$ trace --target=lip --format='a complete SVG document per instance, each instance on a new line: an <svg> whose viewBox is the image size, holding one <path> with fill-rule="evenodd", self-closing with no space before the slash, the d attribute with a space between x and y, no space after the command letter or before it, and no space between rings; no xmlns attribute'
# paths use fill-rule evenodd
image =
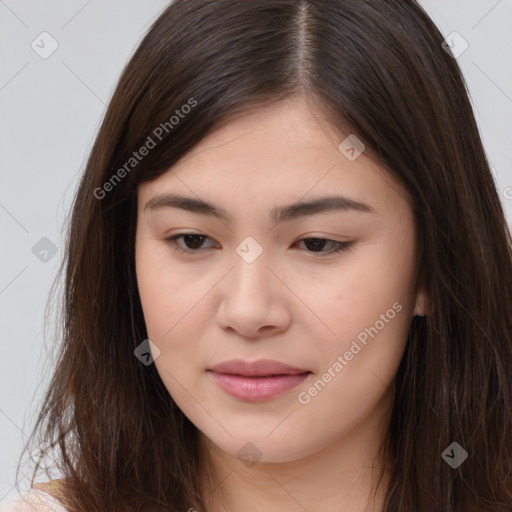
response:
<svg viewBox="0 0 512 512"><path fill-rule="evenodd" d="M308 372L309 370L294 367L274 360L262 359L251 362L238 359L233 359L218 364L209 368L212 372L235 375L259 377L277 375L290 375Z"/></svg>
<svg viewBox="0 0 512 512"><path fill-rule="evenodd" d="M297 386L312 373L308 370L295 367L276 361L263 359L252 362L237 359L223 362L208 369L212 374L219 387L232 396L243 400L252 402L268 400Z"/></svg>

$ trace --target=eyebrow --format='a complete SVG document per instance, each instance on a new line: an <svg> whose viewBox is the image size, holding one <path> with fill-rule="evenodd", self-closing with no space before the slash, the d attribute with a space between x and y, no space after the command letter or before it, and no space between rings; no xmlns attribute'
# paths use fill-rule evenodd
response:
<svg viewBox="0 0 512 512"><path fill-rule="evenodd" d="M351 211L377 214L376 210L368 204L343 196L326 196L306 201L298 202L280 207L274 207L270 213L271 219L275 222L287 221L302 217L321 213L329 211ZM144 212L148 209L151 211L166 207L177 208L198 214L216 217L230 223L232 219L231 215L223 208L196 198L182 196L175 194L162 194L154 197L147 202L144 208Z"/></svg>

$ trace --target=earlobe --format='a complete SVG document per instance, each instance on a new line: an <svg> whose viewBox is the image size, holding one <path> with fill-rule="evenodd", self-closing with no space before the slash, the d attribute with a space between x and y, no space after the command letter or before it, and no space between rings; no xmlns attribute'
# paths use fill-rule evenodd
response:
<svg viewBox="0 0 512 512"><path fill-rule="evenodd" d="M413 316L426 316L427 306L427 298L425 293L422 289L421 291L419 291L416 297L416 301L415 306L413 312Z"/></svg>

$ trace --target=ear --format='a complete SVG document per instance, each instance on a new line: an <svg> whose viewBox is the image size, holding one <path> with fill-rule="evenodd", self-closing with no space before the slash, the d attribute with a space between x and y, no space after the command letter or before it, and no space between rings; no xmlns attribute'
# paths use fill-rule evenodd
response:
<svg viewBox="0 0 512 512"><path fill-rule="evenodd" d="M417 293L416 298L415 306L413 312L413 316L426 316L427 307L428 301L427 297L423 289L422 289Z"/></svg>

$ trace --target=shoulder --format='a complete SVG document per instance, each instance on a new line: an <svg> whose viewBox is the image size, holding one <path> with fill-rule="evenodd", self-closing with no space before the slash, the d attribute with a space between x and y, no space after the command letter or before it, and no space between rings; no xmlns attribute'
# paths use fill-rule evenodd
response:
<svg viewBox="0 0 512 512"><path fill-rule="evenodd" d="M51 493L58 485L56 480L51 482L42 484L37 484L27 492L19 496L14 500L5 503L3 502L0 503L0 512L68 512Z"/></svg>

